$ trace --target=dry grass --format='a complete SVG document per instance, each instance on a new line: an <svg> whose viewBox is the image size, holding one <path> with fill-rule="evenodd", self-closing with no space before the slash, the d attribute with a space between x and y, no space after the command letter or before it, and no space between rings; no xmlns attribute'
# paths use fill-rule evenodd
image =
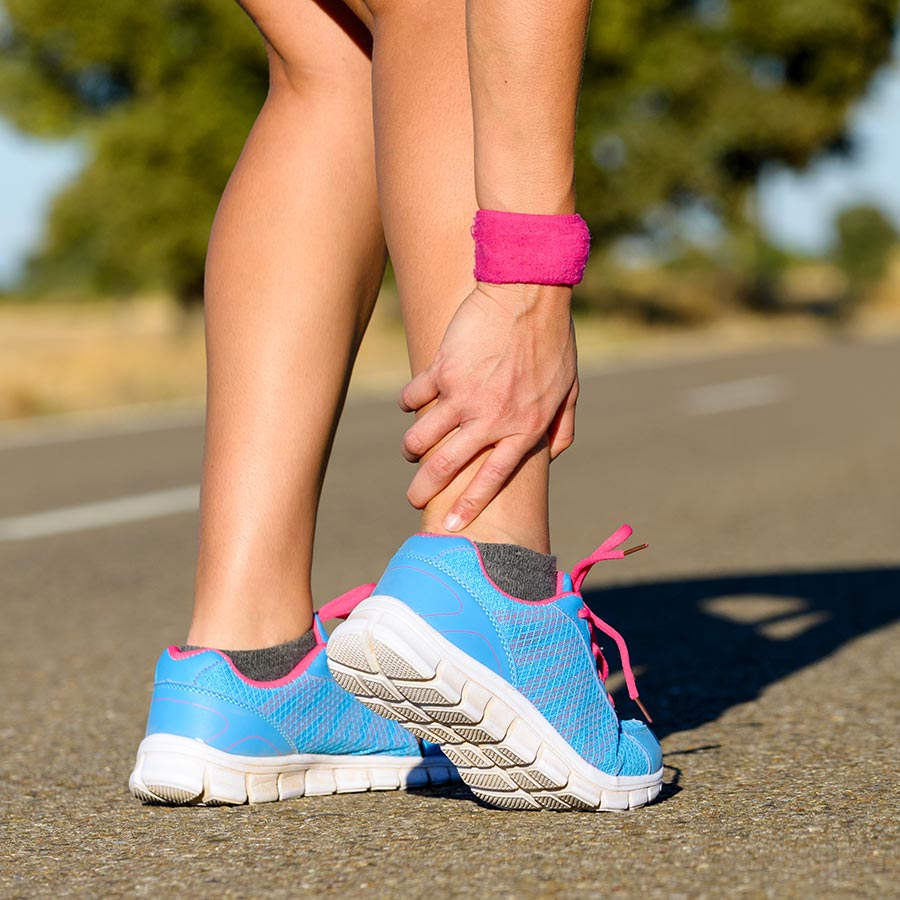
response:
<svg viewBox="0 0 900 900"><path fill-rule="evenodd" d="M126 302L18 304L10 301L0 306L0 419L19 419L40 415L164 401L201 399L206 388L201 311L186 314L165 298L150 297ZM732 314L691 329L642 325L634 320L587 318L577 321L581 364L585 371L628 359L701 356L777 344L802 344L826 338L830 329L802 315L772 319ZM405 346L394 297L387 296L377 311L358 359L352 391L396 391L409 375ZM900 333L900 289L881 288L850 328L870 338ZM900 268L894 283L900 285Z"/></svg>
<svg viewBox="0 0 900 900"><path fill-rule="evenodd" d="M203 336L200 315L186 316L163 298L149 298L127 303L90 303L6 304L0 307L0 418L17 418L49 413L198 396L204 392Z"/></svg>
<svg viewBox="0 0 900 900"><path fill-rule="evenodd" d="M0 420L146 403L201 399L205 391L205 359L202 311L186 313L164 297L148 297L122 302L50 302L35 304L8 302L0 306ZM408 367L402 329L392 312L376 315L360 355L354 379L357 387L379 390L403 383Z"/></svg>

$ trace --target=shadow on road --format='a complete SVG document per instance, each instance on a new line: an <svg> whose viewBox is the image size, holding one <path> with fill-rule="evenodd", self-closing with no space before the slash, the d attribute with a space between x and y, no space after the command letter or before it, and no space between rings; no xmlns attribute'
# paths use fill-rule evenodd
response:
<svg viewBox="0 0 900 900"><path fill-rule="evenodd" d="M653 728L659 737L693 728L719 717L730 706L754 699L763 688L806 666L824 658L850 640L900 618L900 567L741 575L650 583L585 592L586 603L626 637L642 696L654 718ZM623 690L615 694L620 711L627 717L638 715ZM616 667L615 647L610 639L603 646L613 671Z"/></svg>

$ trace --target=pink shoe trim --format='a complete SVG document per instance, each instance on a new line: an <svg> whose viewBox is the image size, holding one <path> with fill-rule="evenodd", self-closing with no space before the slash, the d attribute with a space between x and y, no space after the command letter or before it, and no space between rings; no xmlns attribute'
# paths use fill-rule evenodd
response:
<svg viewBox="0 0 900 900"><path fill-rule="evenodd" d="M171 658L176 661L192 657L201 653L208 652L212 648L197 648L183 651L176 645L171 645L166 648Z"/></svg>
<svg viewBox="0 0 900 900"><path fill-rule="evenodd" d="M171 657L177 660L187 658L202 653L214 653L224 660L236 676L245 683L256 687L269 688L275 688L283 686L293 681L307 669L324 646L323 642L309 652L290 672L281 678L270 681L261 681L249 678L238 670L229 656L222 651L215 648L200 648L195 650L181 651L174 645L167 648Z"/></svg>

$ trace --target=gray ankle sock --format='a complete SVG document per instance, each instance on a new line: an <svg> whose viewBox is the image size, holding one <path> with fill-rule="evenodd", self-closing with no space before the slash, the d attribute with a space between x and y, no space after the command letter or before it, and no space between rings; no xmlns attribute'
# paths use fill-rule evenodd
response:
<svg viewBox="0 0 900 900"><path fill-rule="evenodd" d="M522 600L537 601L546 599L556 594L557 578L557 558L553 555L543 554L518 545L475 542L484 563L486 572L496 585L509 594Z"/></svg>
<svg viewBox="0 0 900 900"><path fill-rule="evenodd" d="M309 630L298 638L272 647L250 650L224 650L220 651L229 657L238 671L250 679L261 681L272 681L286 676L316 645L316 639L313 631ZM190 644L178 648L183 651L201 649Z"/></svg>

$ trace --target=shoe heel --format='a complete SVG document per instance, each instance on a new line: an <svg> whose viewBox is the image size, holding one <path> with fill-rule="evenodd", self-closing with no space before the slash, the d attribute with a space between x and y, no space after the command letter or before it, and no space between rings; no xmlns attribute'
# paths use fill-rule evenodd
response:
<svg viewBox="0 0 900 900"><path fill-rule="evenodd" d="M152 753L146 754L139 753L136 765L129 779L129 787L133 795L144 802L180 805L188 805L201 802L204 789L203 778L205 769L201 761L184 758L174 759L163 754Z"/></svg>
<svg viewBox="0 0 900 900"><path fill-rule="evenodd" d="M144 739L138 751L135 767L129 779L129 787L133 795L144 802L180 805L230 805L279 799L278 779L276 775L249 776L255 780L248 793L248 776L244 773L223 767L203 756L204 747L177 735L156 734Z"/></svg>

